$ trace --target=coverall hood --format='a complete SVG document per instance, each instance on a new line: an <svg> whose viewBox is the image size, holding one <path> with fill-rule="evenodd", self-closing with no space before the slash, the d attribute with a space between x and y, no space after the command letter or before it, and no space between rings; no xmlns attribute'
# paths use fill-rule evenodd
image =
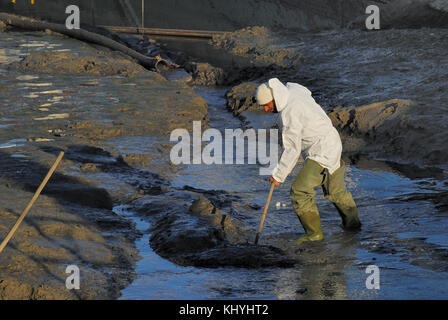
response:
<svg viewBox="0 0 448 320"><path fill-rule="evenodd" d="M268 81L269 86L272 90L276 106L278 112L281 112L287 105L289 94L288 88L280 82L278 78L273 78Z"/></svg>

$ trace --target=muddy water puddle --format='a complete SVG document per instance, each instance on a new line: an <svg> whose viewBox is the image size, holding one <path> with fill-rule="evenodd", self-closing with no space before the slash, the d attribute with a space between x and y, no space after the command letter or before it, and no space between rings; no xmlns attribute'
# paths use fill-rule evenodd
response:
<svg viewBox="0 0 448 320"><path fill-rule="evenodd" d="M174 52L181 52L196 59L201 60L201 62L207 62L215 66L223 68L231 68L236 66L240 67L244 66L248 67L254 65L247 57L231 55L224 50L216 48L210 45L210 40L206 39L182 39L175 37L158 36L154 38L161 47Z"/></svg>
<svg viewBox="0 0 448 320"><path fill-rule="evenodd" d="M136 270L138 277L129 287L123 290L121 299L125 300L132 299L201 299L244 298L264 298L271 299L276 297L272 294L260 297L260 292L269 292L270 283L275 285L275 270L262 270L256 272L270 275L261 279L253 280L254 272L236 268L203 269L191 267L181 267L166 260L157 255L148 245L149 234L145 234L142 238L137 241L137 246L140 251L141 259L138 263ZM140 218L135 217L139 231L145 232L150 227L150 223L144 221ZM133 216L124 207L118 207L114 210L120 214ZM252 278L252 281L247 281Z"/></svg>
<svg viewBox="0 0 448 320"><path fill-rule="evenodd" d="M369 165L359 168L355 165L347 167L346 182L358 205L363 228L361 232L354 234L344 232L340 227L340 219L335 209L323 196L322 192L318 191L317 200L321 215L325 240L310 252L304 251L305 261L303 265L285 269L275 268L252 269L234 268L219 268L215 269L178 266L158 257L148 245L149 234L144 232L151 226L151 220L134 216L139 227L145 234L137 243L142 257L137 266L138 279L123 291L122 299L415 299L442 299L448 297L448 259L447 212L436 208L435 203L430 200L406 201L409 196L420 194L436 194L447 190L444 181L429 178L421 179L410 179L379 161L371 161ZM185 186L206 190L220 190L239 196L242 200L233 202L227 211L244 222L248 229L256 230L269 187L265 177L259 175L258 165L189 165L170 177L173 186L180 189ZM278 239L293 240L301 235L303 231L289 201L289 187L302 165L298 165L286 182L275 190L263 231L261 243L275 244ZM242 124L225 110L224 89L196 88L196 92L205 98L209 106L210 126L219 130L238 128ZM380 268L381 285L380 290L367 290L366 285L366 269L371 264ZM122 214L133 216L125 207L118 207ZM275 117L268 117L263 123L275 122ZM261 208L254 211L253 206Z"/></svg>

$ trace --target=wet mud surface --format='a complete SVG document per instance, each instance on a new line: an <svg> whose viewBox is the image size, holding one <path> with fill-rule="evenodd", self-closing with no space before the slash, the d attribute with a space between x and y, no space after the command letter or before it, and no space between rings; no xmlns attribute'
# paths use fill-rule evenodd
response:
<svg viewBox="0 0 448 320"><path fill-rule="evenodd" d="M332 121L343 136L344 150L373 157L426 166L436 165L446 167L448 151L444 142L447 138L446 102L448 99L445 88L448 81L446 74L448 41L446 29L422 29L382 30L374 32L355 30L335 30L312 33L304 33L288 31L280 31L267 36L264 31L254 28L237 31L220 37L230 40L211 43L237 55L245 55L256 68L264 70L262 78L255 72L244 75L239 80L247 81L232 88L228 93L227 104L230 109L244 117L246 109L256 109L253 98L255 86L271 77L277 77L284 82L298 82L310 88L315 99L328 113L332 112ZM282 66L275 58L263 66L257 64L257 60L245 52L257 53L260 40L267 37L276 44L268 50L271 57L282 57L289 52L297 52L300 61L289 62ZM238 48L245 48L241 54L230 44L238 38ZM247 37L248 30L257 35L252 37ZM256 56L264 56L263 51Z"/></svg>
<svg viewBox="0 0 448 320"><path fill-rule="evenodd" d="M173 187L181 191L154 196L145 196L119 209L122 214L135 216L139 229L147 231L138 244L143 256L136 269L140 276L135 282L123 291L123 299L141 298L174 299L189 297L202 299L209 298L324 299L392 299L445 298L447 278L445 258L447 247L445 232L446 226L446 211L435 198L441 199L446 191L446 173L442 171L412 168L388 161L379 161L359 156L345 159L348 164L346 182L358 205L363 228L359 233L343 232L337 212L319 190L317 198L325 237L323 242L300 247L290 245L302 234L300 223L293 211L289 198L289 187L300 169L300 163L284 185L275 190L263 231L258 250L252 250L256 231L269 187L265 179L258 174L258 166L238 165L192 166L180 170L170 179ZM225 108L224 90L203 89L196 92L207 97L211 127L239 125ZM382 281L381 291L367 290L365 284L367 278L366 269L370 265L380 266ZM226 226L221 225L223 215L228 215L231 222L241 230L235 240L226 234ZM163 209L165 197L169 198L173 208ZM273 124L275 118L265 115L265 125ZM191 214L198 206L202 215ZM261 251L265 255L254 258L249 252L256 255ZM227 257L225 246L233 248ZM220 217L217 228L214 216ZM243 260L240 253L252 258ZM176 264L160 260L161 256ZM209 200L195 202L203 197ZM231 243L239 243L237 248Z"/></svg>
<svg viewBox="0 0 448 320"><path fill-rule="evenodd" d="M422 29L413 30L385 30L377 33L359 32L326 35L324 34L309 38L304 38L306 44L303 49L309 52L308 59L304 60L302 73L297 73L297 77L316 89L318 99L329 111L338 106L359 108L371 105L367 108L381 110L392 99L410 100L411 107L399 117L399 122L390 121L389 129L375 132L376 127L372 126L370 136L376 135L379 139L396 139L396 146L384 149L382 143L376 144L376 153L361 147L359 152L387 159L396 160L400 162L422 165L436 165L445 166L448 153L443 142L446 138L446 102L448 98L443 88L448 80L446 76L446 57L444 53L448 47L447 29ZM367 116L363 120L364 126L373 120ZM319 41L319 36L323 36L326 41ZM356 130L351 130L350 135L356 135ZM351 45L342 47L342 43L351 43ZM325 52L329 53L326 58L322 57ZM312 74L320 76L308 76Z"/></svg>
<svg viewBox="0 0 448 320"><path fill-rule="evenodd" d="M344 157L350 165L347 174L347 183L359 207L364 230L355 234L343 232L335 209L319 193L318 200L326 238L322 243L296 248L289 244L301 234L301 228L289 202L289 186L300 168L300 163L287 182L276 191L262 238L262 246L277 248L286 261L294 260L294 267L279 265L264 268L264 273L260 280L258 269L252 273L248 265L243 269L222 269L218 258L207 266L218 270L177 269L173 266L165 266L171 279L176 279L183 291L194 297L309 299L388 299L445 298L447 278L445 258L447 241L443 231L446 227L446 210L442 199L446 193L446 169L445 152L432 152L444 147L440 135L446 134L446 130L436 130L431 121L434 117L444 127L440 108L446 101L442 91L433 92L445 84L443 71L430 59L422 60L425 51L435 53L435 60L443 59L445 41L434 47L422 37L426 32L445 40L445 30L390 30L382 34L368 35L357 31L332 32L303 35L299 42L289 34L281 35L290 38L285 47L294 47L302 53L300 66L296 68L261 67L266 77L225 90L203 90L202 95L207 96L211 126L220 128L236 126L259 128L276 127L276 118L263 115L254 104L253 93L257 84L271 76L278 76L284 81L296 81L311 87L317 100L331 115L342 136L346 151ZM238 194L239 200L218 208L241 222L247 247L252 243L268 190L266 182L253 170L244 165L223 168L219 166L195 166L179 171L174 179L174 186L190 185L196 190L209 189L211 194ZM177 287L165 277L158 277L155 268L143 264L137 267L144 276L124 291L126 297L153 297L153 292L142 293L145 287L161 282L173 287ZM366 290L367 265L378 265L387 279L380 291ZM381 80L372 80L372 72L361 71L372 66L374 51L379 55L374 59L376 71L390 73L390 79L405 79L380 90ZM402 64L410 65L415 57L406 58L404 48L408 46L420 53L419 67L416 61L411 69L401 69ZM140 218L154 229L169 226L176 230L172 222ZM243 121L238 125L221 113L224 105ZM422 64L428 66L427 75L434 79L440 77L440 81L424 84L425 75L420 72ZM152 234L148 239L154 249L147 252L147 257L152 257L159 248L154 241L160 239ZM203 266L204 259L197 255L193 261L176 262L182 265ZM195 57L207 61L212 50L204 51L201 44ZM190 273L202 273L194 277L204 281L198 286L189 285ZM411 36L420 38L421 42L411 45L407 39ZM162 296L181 297L182 293L164 294L158 291ZM350 41L356 44L354 48L341 49ZM408 83L419 83L419 94ZM437 102L439 107L431 109L424 106ZM331 51L322 49L333 44L338 48ZM211 284L232 277L217 287ZM170 260L175 262L179 255L173 252ZM208 245L200 251L206 255L210 250ZM245 289L239 290L238 281L243 281ZM389 46L388 50L376 50L375 46L381 47ZM257 72L241 77L255 77ZM428 139L435 143L422 145ZM226 64L216 60L226 70ZM241 267L237 261L233 261L235 267ZM424 118L423 113L435 115ZM227 285L228 291L221 291Z"/></svg>
<svg viewBox="0 0 448 320"><path fill-rule="evenodd" d="M0 34L1 48L0 53L0 107L0 150L2 154L0 164L1 194L0 232L3 239L31 198L60 151L65 151L64 159L42 194L0 258L0 299L112 299L120 296L120 291L135 278L134 268L139 255L134 241L141 235L131 219L117 215L113 210L116 205L147 193L160 193L165 181L157 175L141 169L168 151L167 145L156 143L157 138L152 138L147 150L136 153L117 151L114 146L116 140L132 136L164 137L174 128L185 126L193 120L207 119L207 105L192 89L179 83L169 82L159 74L145 70L130 60L68 38L42 33L25 33L9 32ZM65 272L67 265L78 265L82 279L81 290L67 290L65 284L67 276ZM82 63L59 69L58 63L65 64L67 58L83 55L93 62L93 69L83 68ZM126 61L127 70L138 70L138 75L118 71L107 65L120 66L121 61ZM49 57L49 65L42 63L42 57ZM162 170L170 170L170 166L164 162ZM120 99L128 100L124 105ZM22 62L28 61L33 67ZM104 65L102 59L108 59Z"/></svg>
<svg viewBox="0 0 448 320"><path fill-rule="evenodd" d="M253 243L269 186L256 165L174 165L170 163L170 132L177 128L191 129L193 120L202 120L204 126L219 129L247 127L269 128L275 125L277 117L260 113L254 105L251 93L254 83L237 88L189 86L194 77L181 70L163 76L144 70L134 75L113 71L109 74L65 70L57 75L24 68L7 68L9 64L19 65L23 57L39 62L43 54L86 54L94 61L98 50L76 41L42 33L0 33L4 50L0 49L0 153L0 186L2 195L0 208L0 239L5 236L59 152L64 149L66 155L55 176L0 259L0 297L24 299L84 299L107 298L139 299L242 298L293 299L342 299L447 298L447 286L447 177L442 156L428 157L425 166L410 166L401 160L414 160L409 154L388 149L387 160L371 157L399 128L410 128L401 120L411 116L406 110L438 102L438 108L424 110L432 116L442 114L446 99L440 88L445 78L442 67L436 68L434 61L422 63L432 67L425 76L412 68L404 75L411 81L422 84L423 77L430 77L434 84L419 86L425 94L419 95L407 86L370 89L367 74L364 85L355 75L372 63L359 47L348 52L341 49L347 39L358 39L360 48L368 43L355 31L343 31L340 36L331 33L301 34L300 63L295 69L282 66L250 66L243 80L263 81L259 74L279 76L283 81L294 80L310 87L326 110L333 113L347 149L353 146L344 156L348 165L346 182L359 207L363 229L358 233L343 232L337 213L319 191L317 198L326 240L300 247L290 245L303 231L289 201L289 187L300 169L300 163L285 183L275 191L259 245ZM65 289L65 266L79 265L83 278L80 291L74 293ZM380 291L366 290L366 266L379 265L383 283ZM422 149L421 156L443 146L438 135ZM435 52L434 60L445 61L438 48ZM442 45L445 38L441 31L434 30ZM140 69L129 60L125 63L133 70ZM124 59L105 53L108 59ZM372 127L376 127L377 136L372 136ZM333 50L321 50L327 46L335 46ZM251 59L243 49L244 59ZM207 72L198 78L207 79ZM399 47L393 53L402 54ZM436 130L428 125L425 130Z"/></svg>

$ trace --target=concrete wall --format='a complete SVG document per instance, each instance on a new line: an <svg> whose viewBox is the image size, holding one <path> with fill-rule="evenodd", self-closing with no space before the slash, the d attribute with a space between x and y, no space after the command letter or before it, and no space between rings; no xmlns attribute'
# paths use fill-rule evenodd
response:
<svg viewBox="0 0 448 320"><path fill-rule="evenodd" d="M305 30L334 28L344 26L350 21L364 14L366 0L224 0L146 0L145 21L145 27L217 30L233 30L247 26L262 25L270 27L276 26L301 29ZM141 10L141 0L35 0L35 4L31 5L29 0L19 0L13 5L10 0L0 0L0 10L3 11L41 18L46 20L63 22L66 18L65 9L70 4L79 5L81 12L81 22L96 25L135 26L140 24Z"/></svg>

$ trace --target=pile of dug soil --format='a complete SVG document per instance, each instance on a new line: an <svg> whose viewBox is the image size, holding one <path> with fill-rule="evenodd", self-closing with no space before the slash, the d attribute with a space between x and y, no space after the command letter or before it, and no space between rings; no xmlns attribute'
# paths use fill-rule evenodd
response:
<svg viewBox="0 0 448 320"><path fill-rule="evenodd" d="M215 47L224 49L235 55L249 57L254 66L263 67L275 66L281 68L295 67L299 64L301 56L300 52L294 48L285 46L282 38L265 27L248 27L236 31L213 36L212 43Z"/></svg>
<svg viewBox="0 0 448 320"><path fill-rule="evenodd" d="M234 115L238 115L242 112L248 110L263 110L257 103L254 95L259 84L252 82L246 82L241 84L234 87L226 93L227 104L227 108L232 111Z"/></svg>
<svg viewBox="0 0 448 320"><path fill-rule="evenodd" d="M9 67L10 70L19 70L23 72L32 72L56 74L85 74L105 76L120 75L126 76L131 78L141 73L150 72L123 54L116 52L110 52L98 51L92 54L69 52L54 52L32 53L20 62L13 63Z"/></svg>
<svg viewBox="0 0 448 320"><path fill-rule="evenodd" d="M394 99L376 103L360 107L335 108L329 115L334 125L340 131L344 147L344 152L348 154L353 153L369 154L392 160L398 160L425 165L429 164L438 165L446 164L448 160L448 148L444 142L448 137L448 132L441 130L435 134L432 129L432 125L442 128L447 121L446 116L434 118L421 112L422 107L409 100Z"/></svg>

